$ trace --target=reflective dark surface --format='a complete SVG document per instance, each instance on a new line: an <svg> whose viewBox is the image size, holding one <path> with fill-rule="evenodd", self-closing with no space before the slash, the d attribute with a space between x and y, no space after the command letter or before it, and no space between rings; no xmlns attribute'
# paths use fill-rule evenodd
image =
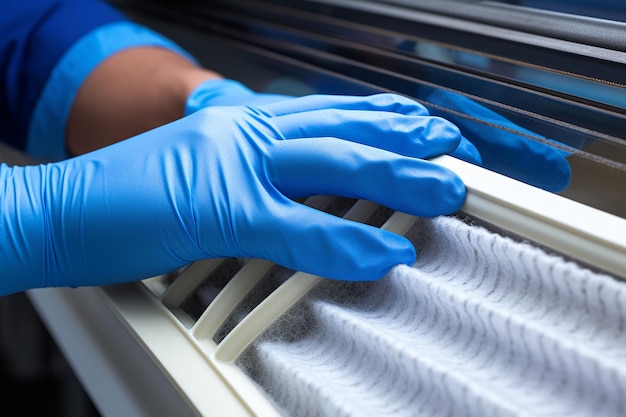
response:
<svg viewBox="0 0 626 417"><path fill-rule="evenodd" d="M502 3L556 12L565 13L588 17L626 22L626 3L618 0L599 0L595 1L587 0L496 0L483 3Z"/></svg>
<svg viewBox="0 0 626 417"><path fill-rule="evenodd" d="M432 113L452 120L477 147L483 157L482 166L617 215L626 216L626 94L624 71L626 52L605 49L529 35L516 37L500 33L501 27L476 26L474 22L418 11L413 8L397 9L390 3L412 3L408 1L360 2L347 6L345 1L306 1L293 5L285 1L241 1L193 2L160 8L150 5L151 19L143 11L141 17L194 53L204 65L245 83L255 90L294 95L315 93L358 94L391 91L412 97L423 103ZM414 2L422 7L450 2ZM169 21L158 18L166 13Z"/></svg>

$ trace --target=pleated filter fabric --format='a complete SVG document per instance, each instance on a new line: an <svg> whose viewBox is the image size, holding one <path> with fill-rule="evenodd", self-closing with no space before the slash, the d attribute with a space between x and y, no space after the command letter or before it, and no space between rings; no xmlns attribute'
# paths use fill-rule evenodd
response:
<svg viewBox="0 0 626 417"><path fill-rule="evenodd" d="M374 283L324 282L280 319L241 357L239 364L287 416L626 416L626 283L592 271L526 243L521 243L453 218L420 219L409 233L419 252L416 265L395 268L386 278Z"/></svg>

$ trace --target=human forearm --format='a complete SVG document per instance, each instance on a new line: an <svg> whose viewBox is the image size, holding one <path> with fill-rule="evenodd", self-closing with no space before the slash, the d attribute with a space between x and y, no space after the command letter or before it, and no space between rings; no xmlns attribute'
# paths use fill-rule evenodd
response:
<svg viewBox="0 0 626 417"><path fill-rule="evenodd" d="M216 75L196 66L194 59L170 40L149 29L130 22L121 21L94 29L72 45L55 66L40 96L30 121L27 151L36 158L44 160L61 160L74 153L86 152L124 139L182 116L184 90L194 88L187 85ZM72 140L68 143L69 124L71 120Z"/></svg>
<svg viewBox="0 0 626 417"><path fill-rule="evenodd" d="M78 91L68 119L66 137L68 149L73 154L81 154L127 138L182 117L186 100L193 89L203 81L221 78L219 74L199 67L178 53L163 48L153 47L139 47L122 51L110 57L100 64L86 79Z"/></svg>

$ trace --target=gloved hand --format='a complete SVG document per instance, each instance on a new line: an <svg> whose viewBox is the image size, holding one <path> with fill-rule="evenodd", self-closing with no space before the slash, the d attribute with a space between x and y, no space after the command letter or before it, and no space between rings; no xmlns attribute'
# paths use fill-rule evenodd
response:
<svg viewBox="0 0 626 417"><path fill-rule="evenodd" d="M263 258L290 268L331 278L349 280L371 280L381 278L393 265L413 263L415 254L412 244L403 237L380 229L338 218L295 202L294 198L319 194L368 199L413 215L430 216L457 211L464 201L465 187L453 172L421 159L452 151L457 147L461 135L456 127L440 118L428 117L423 106L399 96L384 94L367 97L335 96L309 96L256 107L213 107L114 145L69 160L46 165L0 169L0 183L4 187L0 205L0 264L2 268L1 292L5 294L34 287L100 285L135 280L164 273L200 259L218 257L244 257Z"/></svg>
<svg viewBox="0 0 626 417"><path fill-rule="evenodd" d="M185 105L184 114L186 116L191 114L206 107L216 106L262 105L291 98L291 96L275 94L257 93L240 83L236 81L228 79L210 79L197 86L188 97Z"/></svg>
<svg viewBox="0 0 626 417"><path fill-rule="evenodd" d="M455 112L439 111L435 109L430 109L431 114L446 118L459 127L465 137L476 146L482 158L482 163L477 164L484 167L546 190L556 192L561 191L569 185L571 178L571 168L566 158L569 154L565 151L531 139L531 137L546 139L539 135L521 127L478 103L461 95L441 90L429 90L426 100L431 103ZM461 153L456 152L455 156L467 161L477 163ZM468 115L488 123L483 123L459 115L459 113ZM529 137L522 136L513 132L521 133Z"/></svg>
<svg viewBox="0 0 626 417"><path fill-rule="evenodd" d="M216 106L262 105L292 98L291 96L277 94L259 93L253 91L241 83L230 79L210 79L197 86L188 97L184 111L185 116L207 107ZM462 137L458 147L450 154L469 162L481 165L481 157L478 151L474 145L464 137ZM423 109L421 115L428 115L427 109Z"/></svg>

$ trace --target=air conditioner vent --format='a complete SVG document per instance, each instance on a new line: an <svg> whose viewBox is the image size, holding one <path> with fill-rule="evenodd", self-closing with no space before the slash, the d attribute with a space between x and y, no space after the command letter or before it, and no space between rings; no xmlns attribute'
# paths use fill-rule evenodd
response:
<svg viewBox="0 0 626 417"><path fill-rule="evenodd" d="M182 311L195 322L219 293L228 283L243 267L248 261L248 259L240 258L229 258L222 261L214 268L210 272L205 280L196 288L189 295L179 306Z"/></svg>
<svg viewBox="0 0 626 417"><path fill-rule="evenodd" d="M408 237L417 248L417 264L395 268L385 279L370 283L342 283L288 270L260 259L212 259L195 262L179 270L135 284L62 292L55 305L66 307L83 300L85 292L104 302L102 308L112 314L158 365L177 392L201 415L223 414L248 416L363 415L400 415L401 411L456 415L624 415L626 383L626 309L625 265L626 225L622 219L448 157L435 161L458 172L469 191L462 211L469 218L420 219L384 208L372 202L320 196L307 199L306 204L353 221L365 222ZM48 292L35 296L42 302L51 298Z"/></svg>
<svg viewBox="0 0 626 417"><path fill-rule="evenodd" d="M296 272L264 261L239 258L201 260L199 261L171 273L144 281L144 285L167 306L186 328L192 328L203 315L214 314L207 310L222 291L233 281L231 288L226 295L216 302L220 304L211 308L223 311L224 316L219 323L212 321L211 330L200 331L200 337L210 339L219 344L236 325L261 302ZM304 203L321 211L381 228L394 213L391 209L366 201L342 197L316 196L307 199ZM409 225L412 220L407 216ZM201 324L199 328L207 328Z"/></svg>
<svg viewBox="0 0 626 417"><path fill-rule="evenodd" d="M504 237L454 218L420 219L409 233L421 255L413 267L399 267L385 279L370 283L322 282L264 332L237 360L237 365L266 392L286 416L329 416L498 415L521 415L620 416L626 411L626 326L626 284L607 275L595 273L531 245Z"/></svg>
<svg viewBox="0 0 626 417"><path fill-rule="evenodd" d="M236 307L223 324L215 335L213 339L216 343L220 343L234 327L259 304L295 273L295 271L274 265L267 272L259 282L243 299Z"/></svg>
<svg viewBox="0 0 626 417"><path fill-rule="evenodd" d="M366 222L409 237L419 254L416 265L395 268L385 279L371 283L342 283L288 270L263 260L217 259L195 262L182 270L144 282L156 296L155 304L177 322L184 335L242 402L258 415L394 415L401 410L413 412L477 415L523 415L530 409L535 414L623 415L626 404L621 394L626 390L626 367L622 360L626 355L626 286L609 274L611 269L623 278L624 223L620 219L499 176L488 175L488 181L482 181L476 168L462 163L456 169L472 171L464 177L471 190L464 207L469 218L420 219L384 208L370 201L316 197L308 199L305 204L354 221ZM584 263L607 267L607 273L585 269ZM545 220L535 206L541 202L541 210L559 213ZM471 224L475 212L480 225L494 225L494 230ZM552 249L549 253L525 239ZM506 237L494 231L503 230L512 235ZM604 230L603 236L593 237L598 229ZM458 164L449 157L443 163ZM579 222L585 217L591 225Z"/></svg>

